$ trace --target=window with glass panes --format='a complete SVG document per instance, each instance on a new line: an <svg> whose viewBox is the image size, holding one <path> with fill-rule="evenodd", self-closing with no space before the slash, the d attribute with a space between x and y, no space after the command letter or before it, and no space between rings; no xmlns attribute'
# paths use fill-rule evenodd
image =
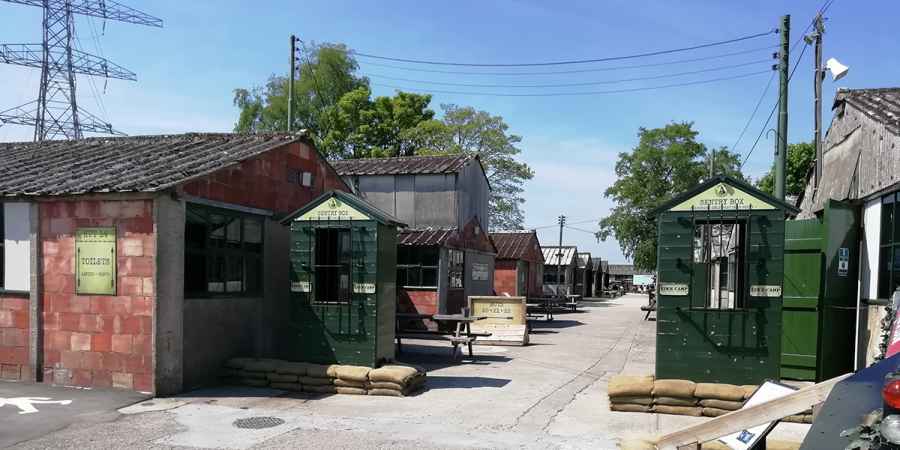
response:
<svg viewBox="0 0 900 450"><path fill-rule="evenodd" d="M408 287L438 288L439 247L433 246L426 247L406 246L399 246L397 270L397 281L399 286Z"/></svg>
<svg viewBox="0 0 900 450"><path fill-rule="evenodd" d="M880 246L878 282L878 298L889 298L900 285L900 220L897 221L900 193L892 193L882 198L881 211Z"/></svg>
<svg viewBox="0 0 900 450"><path fill-rule="evenodd" d="M225 296L252 295L261 293L262 288L263 218L233 211L192 204L188 204L186 210L185 241L185 280L184 285L186 297Z"/></svg>
<svg viewBox="0 0 900 450"><path fill-rule="evenodd" d="M452 288L464 288L464 251L450 249L448 252L448 265L449 287Z"/></svg>

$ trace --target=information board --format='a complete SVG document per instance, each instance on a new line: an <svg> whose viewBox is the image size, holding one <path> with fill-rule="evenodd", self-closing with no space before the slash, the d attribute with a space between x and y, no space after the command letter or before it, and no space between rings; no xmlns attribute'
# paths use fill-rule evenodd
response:
<svg viewBox="0 0 900 450"><path fill-rule="evenodd" d="M75 235L76 294L116 295L116 228L78 228Z"/></svg>

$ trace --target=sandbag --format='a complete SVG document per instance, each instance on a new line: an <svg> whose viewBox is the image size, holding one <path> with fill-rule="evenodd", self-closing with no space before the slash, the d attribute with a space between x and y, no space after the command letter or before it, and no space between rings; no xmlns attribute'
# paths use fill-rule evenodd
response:
<svg viewBox="0 0 900 450"><path fill-rule="evenodd" d="M614 375L608 382L607 390L609 397L634 396L650 396L654 386L654 376L649 376Z"/></svg>
<svg viewBox="0 0 900 450"><path fill-rule="evenodd" d="M742 387L730 384L708 383L697 383L693 395L698 398L703 399L715 399L731 401L741 401L744 397L744 391Z"/></svg>
<svg viewBox="0 0 900 450"><path fill-rule="evenodd" d="M264 378L261 379L257 378L241 378L239 380L242 385L257 387L264 387L268 386L269 382Z"/></svg>
<svg viewBox="0 0 900 450"><path fill-rule="evenodd" d="M306 366L306 376L312 377L325 378L329 378L328 371L329 366L325 365L316 364L308 363Z"/></svg>
<svg viewBox="0 0 900 450"><path fill-rule="evenodd" d="M655 405L652 410L656 413L667 414L691 416L698 417L702 417L702 407L678 406L659 405Z"/></svg>
<svg viewBox="0 0 900 450"><path fill-rule="evenodd" d="M269 384L271 388L284 390L294 392L301 392L303 387L299 383L277 382L273 382Z"/></svg>
<svg viewBox="0 0 900 450"><path fill-rule="evenodd" d="M287 383L297 383L298 379L297 375L284 374L274 373L269 373L265 376L270 382Z"/></svg>
<svg viewBox="0 0 900 450"><path fill-rule="evenodd" d="M644 405L648 406L652 404L653 400L650 396L619 396L617 397L610 397L609 402L619 404L633 404Z"/></svg>
<svg viewBox="0 0 900 450"><path fill-rule="evenodd" d="M369 381L369 373L372 369L368 367L361 366L339 365L330 365L327 370L327 376L334 378L338 378L349 381L365 382Z"/></svg>
<svg viewBox="0 0 900 450"><path fill-rule="evenodd" d="M226 361L224 365L225 367L235 369L244 369L245 363L253 361L253 358L239 357L234 357L236 358L231 358Z"/></svg>
<svg viewBox="0 0 900 450"><path fill-rule="evenodd" d="M619 442L619 450L656 450L657 448L655 442L651 440L643 439L630 439Z"/></svg>
<svg viewBox="0 0 900 450"><path fill-rule="evenodd" d="M395 365L387 365L376 369L372 369L368 374L368 379L373 382L391 382L405 385L413 378L420 374L421 372L415 368L407 366Z"/></svg>
<svg viewBox="0 0 900 450"><path fill-rule="evenodd" d="M733 411L729 410L711 407L702 407L702 415L708 417L718 417Z"/></svg>
<svg viewBox="0 0 900 450"><path fill-rule="evenodd" d="M277 360L267 359L254 359L244 363L243 369L248 371L265 372L275 372L280 365L281 361Z"/></svg>
<svg viewBox="0 0 900 450"><path fill-rule="evenodd" d="M405 396L403 392L399 390L389 389L369 389L367 392L368 395L379 396L384 396L403 397Z"/></svg>
<svg viewBox="0 0 900 450"><path fill-rule="evenodd" d="M331 378L323 377L311 377L308 376L304 377L298 377L298 382L304 386L308 385L313 386L328 386L333 384L333 380Z"/></svg>
<svg viewBox="0 0 900 450"><path fill-rule="evenodd" d="M336 386L335 389L338 394L361 395L367 395L367 390L363 388L348 387L344 387Z"/></svg>
<svg viewBox="0 0 900 450"><path fill-rule="evenodd" d="M693 381L676 379L668 379L664 380L654 380L652 395L655 397L666 397L689 398L693 398L696 385Z"/></svg>
<svg viewBox="0 0 900 450"><path fill-rule="evenodd" d="M610 403L610 410L620 412L635 412L648 413L652 411L650 406L631 404L620 404Z"/></svg>
<svg viewBox="0 0 900 450"><path fill-rule="evenodd" d="M312 385L302 384L302 388L303 392L318 393L328 393L332 394L337 393L337 388L332 385Z"/></svg>
<svg viewBox="0 0 900 450"><path fill-rule="evenodd" d="M743 402L739 401L731 401L715 399L701 399L699 403L701 406L731 411L740 410L743 406Z"/></svg>
<svg viewBox="0 0 900 450"><path fill-rule="evenodd" d="M653 403L658 405L679 406L697 406L697 400L693 398L689 399L688 398L666 397L653 397Z"/></svg>
<svg viewBox="0 0 900 450"><path fill-rule="evenodd" d="M794 423L812 423L812 414L797 414L795 415L791 415L786 417L782 419L782 421Z"/></svg>
<svg viewBox="0 0 900 450"><path fill-rule="evenodd" d="M741 387L744 393L743 398L745 400L749 399L755 392L758 386L754 385L743 385Z"/></svg>
<svg viewBox="0 0 900 450"><path fill-rule="evenodd" d="M242 371L239 369L225 367L227 368L223 368L220 372L220 377L240 377Z"/></svg>
<svg viewBox="0 0 900 450"><path fill-rule="evenodd" d="M371 382L367 384L367 388L372 389L391 389L401 391L406 387L398 383L386 382ZM335 380L335 384L337 385L339 380Z"/></svg>
<svg viewBox="0 0 900 450"><path fill-rule="evenodd" d="M242 378L266 379L267 375L267 372L251 371L245 370L241 370L238 375L241 379Z"/></svg>
<svg viewBox="0 0 900 450"><path fill-rule="evenodd" d="M285 362L277 367L277 373L282 374L288 374L300 376L308 376L308 368L309 364L300 362Z"/></svg>
<svg viewBox="0 0 900 450"><path fill-rule="evenodd" d="M348 381L343 379L337 378L339 379L334 379L333 384L338 387L356 388L365 389L367 388L367 383L358 381Z"/></svg>

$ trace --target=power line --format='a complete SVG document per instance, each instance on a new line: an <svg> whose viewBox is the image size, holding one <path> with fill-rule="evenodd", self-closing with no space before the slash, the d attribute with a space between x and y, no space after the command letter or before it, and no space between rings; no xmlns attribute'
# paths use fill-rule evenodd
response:
<svg viewBox="0 0 900 450"><path fill-rule="evenodd" d="M754 48L746 50L694 58L683 59L663 62L583 69L556 71L502 72L460 71L450 70L430 69L415 67L408 67L364 61L363 64L371 66L417 72L468 75L497 76L513 76L552 75L586 73L611 71L655 67L665 66L689 63L705 61L752 53L764 50L770 50L778 47L778 44L767 46Z"/></svg>
<svg viewBox="0 0 900 450"><path fill-rule="evenodd" d="M598 232L586 230L581 228L569 226L570 225L566 225L565 228L590 234L596 237L597 233Z"/></svg>
<svg viewBox="0 0 900 450"><path fill-rule="evenodd" d="M589 219L585 220L570 222L567 219L567 224L573 225L589 223L599 223L601 219ZM553 224L536 227L525 227L528 229L535 230L549 228L554 227L558 227L558 222Z"/></svg>
<svg viewBox="0 0 900 450"><path fill-rule="evenodd" d="M745 124L736 141L732 147L731 146L732 151L736 151L737 147L741 141L746 132L756 115L761 104L769 90L773 80L776 73L773 69L772 75L769 79L762 94L757 102L753 111L749 119Z"/></svg>
<svg viewBox="0 0 900 450"><path fill-rule="evenodd" d="M778 102L776 102L762 128L753 145L739 167L739 170L743 168L755 148L759 142L776 110L777 110ZM795 72L805 52L809 45L808 44L803 46L800 54L795 62L794 67L791 71L788 78L788 83L790 83Z"/></svg>
<svg viewBox="0 0 900 450"><path fill-rule="evenodd" d="M587 59L546 62L511 63L472 63L437 61L383 56L355 51L348 52L361 57L398 62L433 65L448 66L489 67L523 67L546 66L569 65L601 62L631 59L675 53L717 46L763 37L777 32L777 30L772 30L765 32L748 35L732 39L697 45L686 47L620 56Z"/></svg>
<svg viewBox="0 0 900 450"><path fill-rule="evenodd" d="M486 96L503 97L551 97L574 96L601 95L646 91L705 84L750 77L770 72L767 68L767 70L747 73L738 75L687 82L653 86L614 90L596 91L574 92L534 93L505 93L460 91L444 90L422 89L410 89L399 86L387 84L374 83L371 85L382 87L397 89L406 92L412 92L442 94Z"/></svg>
<svg viewBox="0 0 900 450"><path fill-rule="evenodd" d="M549 88L572 87L622 83L629 82L672 78L681 76L725 70L759 64L770 61L767 59L750 62L682 72L659 75L587 82L547 84L532 84L526 85L518 84L514 85L504 84L480 84L447 82L420 80L395 77L376 74L366 74L367 76L375 78L424 84L451 86L485 88Z"/></svg>

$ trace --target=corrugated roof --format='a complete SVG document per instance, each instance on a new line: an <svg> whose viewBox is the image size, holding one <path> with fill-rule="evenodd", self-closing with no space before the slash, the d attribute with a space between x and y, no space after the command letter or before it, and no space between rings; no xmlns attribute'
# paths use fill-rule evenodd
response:
<svg viewBox="0 0 900 450"><path fill-rule="evenodd" d="M560 257L560 253L562 256L562 265L568 265L573 263L577 252L577 248L573 246L565 246L561 247L555 246L541 246L544 257L545 265L559 265Z"/></svg>
<svg viewBox="0 0 900 450"><path fill-rule="evenodd" d="M489 234L498 252L496 259L527 259L532 239L537 243L536 233L531 230L521 230L519 231L511 231L493 232Z"/></svg>
<svg viewBox="0 0 900 450"><path fill-rule="evenodd" d="M239 134L206 134L190 133L177 135L90 138L77 140L46 141L35 143L0 143L0 195L57 195L99 192L150 192L159 191L198 177L206 175L249 158L296 141L310 142L302 135L266 134L255 135Z"/></svg>
<svg viewBox="0 0 900 450"><path fill-rule="evenodd" d="M611 275L634 275L635 271L634 266L630 264L609 264L607 273Z"/></svg>
<svg viewBox="0 0 900 450"><path fill-rule="evenodd" d="M436 174L458 173L469 161L478 158L470 154L461 154L459 155L435 156L418 156L383 158L368 158L331 161L332 165L341 176L367 175Z"/></svg>
<svg viewBox="0 0 900 450"><path fill-rule="evenodd" d="M405 229L401 230L398 236L398 245L417 246L442 246L450 239L457 235L457 229L426 228L422 229Z"/></svg>
<svg viewBox="0 0 900 450"><path fill-rule="evenodd" d="M887 130L896 135L900 135L900 87L893 88L863 89L840 89L835 97L835 105L844 102L849 103L874 120L884 124Z"/></svg>
<svg viewBox="0 0 900 450"><path fill-rule="evenodd" d="M580 268L586 268L588 265L588 263L591 259L591 254L586 252L582 253L577 253L577 266Z"/></svg>

